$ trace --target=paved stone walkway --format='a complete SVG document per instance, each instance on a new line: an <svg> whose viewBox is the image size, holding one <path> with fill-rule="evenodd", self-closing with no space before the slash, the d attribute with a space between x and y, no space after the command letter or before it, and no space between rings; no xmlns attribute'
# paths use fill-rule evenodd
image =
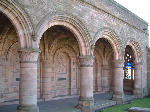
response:
<svg viewBox="0 0 150 112"><path fill-rule="evenodd" d="M42 101L38 103L40 110L40 112L79 112L81 111L75 108L73 108L77 105L78 101L78 97L74 97L76 98L69 98L56 100L43 102L44 101ZM95 101L96 109L107 106L115 105L115 102L110 100L112 98L112 94L108 93L107 94L105 93L101 94L95 94L94 97ZM18 104L11 104L7 105L0 105L0 112L16 112L16 109Z"/></svg>

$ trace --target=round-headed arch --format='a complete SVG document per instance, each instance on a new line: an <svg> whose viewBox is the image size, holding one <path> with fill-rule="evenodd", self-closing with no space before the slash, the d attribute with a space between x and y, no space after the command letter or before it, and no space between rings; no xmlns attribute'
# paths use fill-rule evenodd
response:
<svg viewBox="0 0 150 112"><path fill-rule="evenodd" d="M142 63L143 61L141 60L143 60L141 48L138 42L136 41L134 40L136 39L129 39L127 40L125 45L127 45L125 47L128 45L131 47L134 53L135 63Z"/></svg>
<svg viewBox="0 0 150 112"><path fill-rule="evenodd" d="M107 40L108 40L108 41L111 45L114 51L114 56L115 60L122 60L123 59L122 50L122 43L118 36L115 32L116 31L114 31L109 28L103 28L99 29L94 38L93 45L95 46L97 41L101 38L103 38Z"/></svg>
<svg viewBox="0 0 150 112"><path fill-rule="evenodd" d="M7 0L0 0L0 12L1 12L8 18L15 28L18 36L19 38L19 46L22 48L29 47L31 46L32 36L33 28L31 23L27 15L15 2L16 1L11 1L11 2Z"/></svg>
<svg viewBox="0 0 150 112"><path fill-rule="evenodd" d="M42 19L40 23L37 25L36 30L35 29L37 39L36 40L36 44L35 44L38 48L40 41L40 40L42 36L45 31L53 26L58 25L59 25L63 26L67 28L73 33L76 38L78 42L80 51L80 55L90 55L91 51L90 53L90 45L88 40L90 35L89 35L88 31L84 26L82 22L75 17L71 16L67 14L61 14L63 13L56 14L57 13L53 14L50 14Z"/></svg>

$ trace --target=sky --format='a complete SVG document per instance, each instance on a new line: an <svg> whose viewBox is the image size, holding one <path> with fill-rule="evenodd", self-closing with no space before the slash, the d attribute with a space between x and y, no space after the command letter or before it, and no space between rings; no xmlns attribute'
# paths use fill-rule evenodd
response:
<svg viewBox="0 0 150 112"><path fill-rule="evenodd" d="M129 10L134 13L138 16L144 20L150 25L150 4L150 0L114 0L125 7ZM149 35L150 33L150 26L149 27Z"/></svg>

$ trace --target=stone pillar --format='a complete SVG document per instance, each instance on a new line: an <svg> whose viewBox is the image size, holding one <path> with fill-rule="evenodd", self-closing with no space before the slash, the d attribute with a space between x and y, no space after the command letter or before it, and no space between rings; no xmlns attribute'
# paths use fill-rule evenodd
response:
<svg viewBox="0 0 150 112"><path fill-rule="evenodd" d="M23 49L19 51L20 55L20 82L19 89L20 87L19 92L19 105L17 109L17 112L39 112L39 110L37 104L37 63L39 52L39 50L31 49Z"/></svg>
<svg viewBox="0 0 150 112"><path fill-rule="evenodd" d="M82 112L94 112L94 106L93 91L93 63L94 59L93 56L81 56L79 57L80 65L80 96L78 106L78 108L80 108Z"/></svg>
<svg viewBox="0 0 150 112"><path fill-rule="evenodd" d="M110 88L111 85L110 82L110 79L112 75L111 73L110 75L111 71L110 73L111 66L109 65L102 65L102 71L103 69L102 76L102 88L104 92L106 92L110 91L111 86Z"/></svg>
<svg viewBox="0 0 150 112"><path fill-rule="evenodd" d="M142 98L142 64L140 63L136 63L135 66L134 80L134 93L137 97L138 98Z"/></svg>
<svg viewBox="0 0 150 112"><path fill-rule="evenodd" d="M118 103L116 104L120 104L124 103L124 98L123 83L123 73L124 75L123 66L123 61L121 60L116 60L114 61L113 62L113 68L114 66L113 73L114 71L113 78L113 87L114 85L113 90L113 100L114 100Z"/></svg>
<svg viewBox="0 0 150 112"><path fill-rule="evenodd" d="M51 98L52 97L51 94L51 71L52 73L51 69L51 65L50 60L42 60L42 98L45 100L47 100Z"/></svg>

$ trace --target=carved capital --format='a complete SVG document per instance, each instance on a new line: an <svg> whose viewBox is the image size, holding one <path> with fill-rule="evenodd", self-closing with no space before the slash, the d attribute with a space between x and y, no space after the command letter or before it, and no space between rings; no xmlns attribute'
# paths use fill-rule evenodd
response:
<svg viewBox="0 0 150 112"><path fill-rule="evenodd" d="M102 65L103 69L107 70L108 68L108 71L111 67L111 65Z"/></svg>
<svg viewBox="0 0 150 112"><path fill-rule="evenodd" d="M40 51L39 49L23 49L19 50L20 61L23 62L33 63L37 62Z"/></svg>
<svg viewBox="0 0 150 112"><path fill-rule="evenodd" d="M95 56L79 56L80 66L81 67L93 67L94 57Z"/></svg>
<svg viewBox="0 0 150 112"><path fill-rule="evenodd" d="M122 60L113 60L113 67L116 68L123 68L124 64L124 61Z"/></svg>

